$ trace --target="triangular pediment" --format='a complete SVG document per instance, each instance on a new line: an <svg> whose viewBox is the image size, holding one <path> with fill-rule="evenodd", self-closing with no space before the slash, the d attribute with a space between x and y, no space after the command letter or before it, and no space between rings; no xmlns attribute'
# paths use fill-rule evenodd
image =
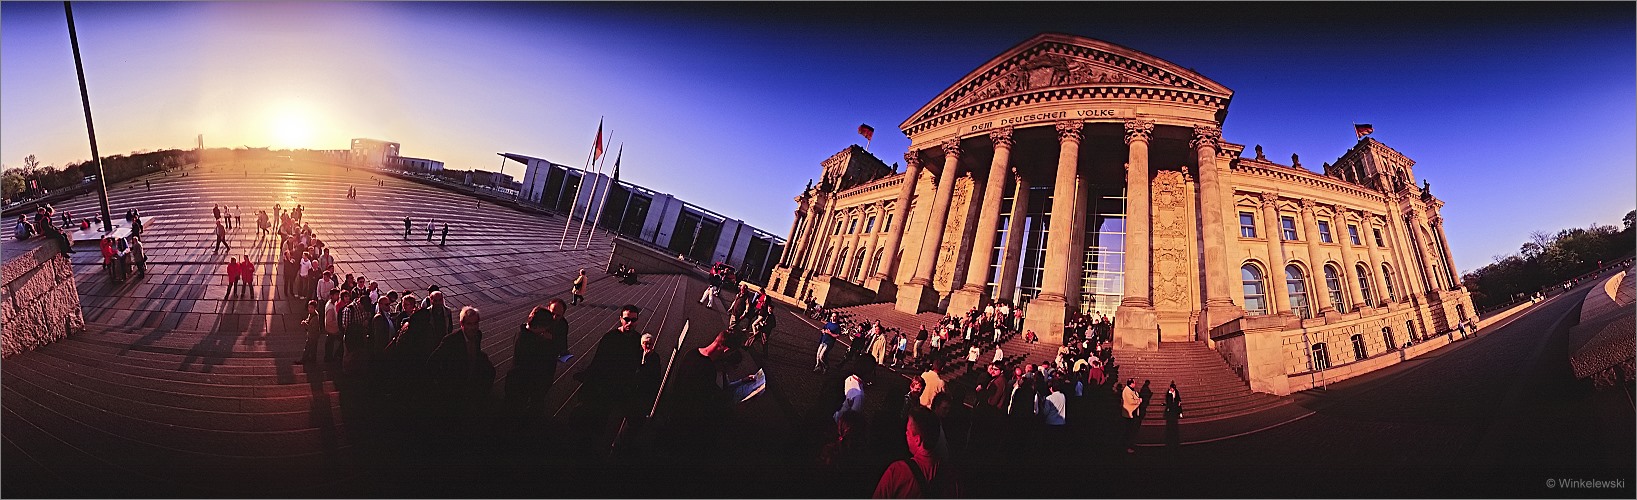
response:
<svg viewBox="0 0 1637 500"><path fill-rule="evenodd" d="M1193 71L1145 53L1099 40L1065 34L1047 33L1033 37L984 64L947 89L900 125L907 135L913 126L954 111L992 101L1049 90L1097 87L1158 88L1218 98L1224 108L1233 91Z"/></svg>

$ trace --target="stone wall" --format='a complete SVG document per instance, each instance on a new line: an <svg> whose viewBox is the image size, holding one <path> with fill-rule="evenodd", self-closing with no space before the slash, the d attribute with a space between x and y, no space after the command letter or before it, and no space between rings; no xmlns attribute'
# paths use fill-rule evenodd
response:
<svg viewBox="0 0 1637 500"><path fill-rule="evenodd" d="M67 258L59 252L54 244L36 239L35 241L7 243L27 247L15 250L8 248L3 266L3 295L0 299L0 337L0 355L6 358L29 351L63 338L72 333L84 330L85 322L71 264Z"/></svg>
<svg viewBox="0 0 1637 500"><path fill-rule="evenodd" d="M708 273L691 263L679 260L673 255L666 254L640 243L631 241L622 237L616 237L610 259L605 267L605 271L611 273L621 264L634 269L640 274L690 274L702 279L708 279Z"/></svg>

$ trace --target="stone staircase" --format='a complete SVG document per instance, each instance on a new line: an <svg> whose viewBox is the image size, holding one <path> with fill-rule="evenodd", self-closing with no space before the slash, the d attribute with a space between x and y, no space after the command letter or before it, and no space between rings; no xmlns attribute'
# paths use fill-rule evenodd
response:
<svg viewBox="0 0 1637 500"><path fill-rule="evenodd" d="M1288 400L1271 395L1251 391L1246 382L1238 377L1218 354L1201 342L1164 342L1154 351L1135 350L1116 348L1114 353L1119 369L1120 382L1127 378L1134 379L1140 388L1144 380L1152 381L1151 390L1155 393L1148 407L1149 415L1158 417L1163 415L1164 394L1170 382L1175 381L1183 398L1184 422L1197 422L1221 419L1253 413L1288 404ZM1164 425L1164 418L1149 418L1144 425Z"/></svg>

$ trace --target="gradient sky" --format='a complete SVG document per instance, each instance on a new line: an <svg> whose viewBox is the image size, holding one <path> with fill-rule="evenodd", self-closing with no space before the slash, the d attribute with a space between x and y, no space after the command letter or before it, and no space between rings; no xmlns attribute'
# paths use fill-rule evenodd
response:
<svg viewBox="0 0 1637 500"><path fill-rule="evenodd" d="M1517 249L1531 231L1614 223L1637 203L1637 10L1631 2L1583 4L1235 3L906 4L258 3L75 3L75 16L102 153L191 147L196 134L204 133L207 146L343 149L354 136L400 141L403 155L439 159L452 168L497 169L502 150L581 166L601 116L615 144L625 143L622 178L676 196L782 236L791 223L794 197L826 157L863 139L854 130L861 121L878 129L871 150L888 163L901 162L908 140L894 128L910 114L979 65L1041 31L1059 31L1122 44L1190 68L1236 91L1223 139L1263 148L1277 162L1299 152L1310 169L1339 156L1355 142L1351 123L1373 123L1376 138L1417 161L1416 171L1447 204L1443 212L1457 265L1463 273ZM54 166L90 158L62 4L3 2L0 6L0 161L13 168L29 153Z"/></svg>

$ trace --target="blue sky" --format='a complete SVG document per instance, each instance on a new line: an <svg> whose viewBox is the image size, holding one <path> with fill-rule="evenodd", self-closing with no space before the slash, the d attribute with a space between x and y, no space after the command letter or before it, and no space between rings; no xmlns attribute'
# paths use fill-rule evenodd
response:
<svg viewBox="0 0 1637 500"><path fill-rule="evenodd" d="M600 117L615 144L625 143L622 178L670 193L777 234L789 229L794 195L819 171L818 162L856 142L859 122L878 129L871 150L889 163L899 162L909 141L894 129L906 117L975 67L1041 31L1057 31L1111 41L1191 68L1235 90L1223 138L1263 149L1281 163L1297 152L1309 168L1333 160L1353 144L1352 122L1373 123L1378 139L1418 161L1416 170L1448 204L1443 212L1457 265L1463 273L1517 249L1531 231L1614 223L1637 203L1637 12L1631 3L1219 3L936 3L710 4L590 3L201 3L77 3L74 10L103 154L191 146L195 134L205 133L207 145L342 148L355 136L401 141L404 155L442 159L452 168L496 169L503 150L581 166ZM0 162L15 167L30 153L49 165L89 158L61 3L0 3Z"/></svg>

